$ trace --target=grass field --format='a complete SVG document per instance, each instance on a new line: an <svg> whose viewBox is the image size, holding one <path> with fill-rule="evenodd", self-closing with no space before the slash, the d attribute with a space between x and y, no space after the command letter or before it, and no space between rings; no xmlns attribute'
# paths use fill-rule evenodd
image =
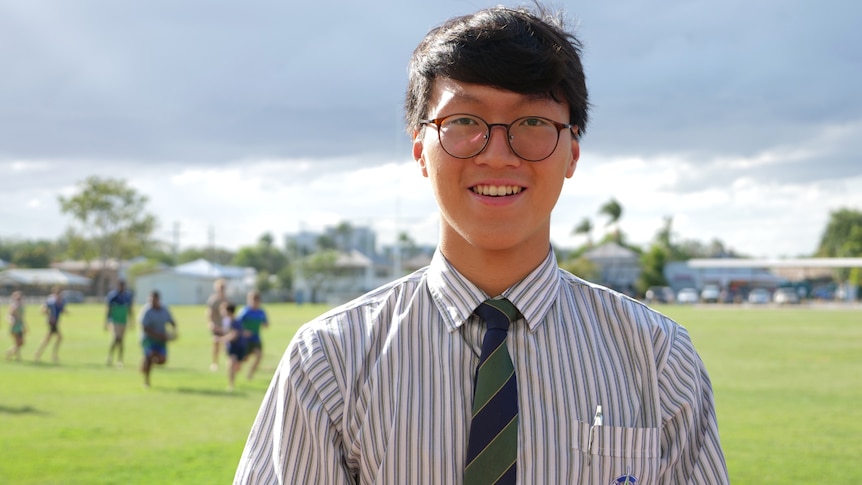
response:
<svg viewBox="0 0 862 485"><path fill-rule="evenodd" d="M171 307L179 323L180 339L170 346L168 365L154 370L151 389L144 389L137 367L141 354L137 341L137 326L127 338L125 368L107 367L105 361L109 338L102 328L102 306L73 304L61 324L65 337L58 364L33 364L32 357L47 328L34 307L28 308L30 330L22 362L0 361L0 483L23 484L230 483L248 431L275 366L298 325L325 311L323 306L266 305L272 325L264 332L265 358L254 381L240 380L234 392L228 392L224 363L217 373L208 371L211 345L203 319L204 307ZM797 484L862 483L862 310L839 310L667 306L658 308L688 328L713 378L723 445L734 484ZM10 345L8 326L4 321L0 336L3 351Z"/></svg>

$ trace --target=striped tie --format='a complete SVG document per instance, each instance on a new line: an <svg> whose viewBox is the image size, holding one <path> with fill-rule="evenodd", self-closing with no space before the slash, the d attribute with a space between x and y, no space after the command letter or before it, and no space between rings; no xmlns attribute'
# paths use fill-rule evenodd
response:
<svg viewBox="0 0 862 485"><path fill-rule="evenodd" d="M518 432L517 382L512 362L506 346L506 336L510 322L519 318L519 312L508 299L490 299L483 302L474 312L487 323L487 331L483 341L479 365L476 372L476 381L464 481L464 485L515 484Z"/></svg>

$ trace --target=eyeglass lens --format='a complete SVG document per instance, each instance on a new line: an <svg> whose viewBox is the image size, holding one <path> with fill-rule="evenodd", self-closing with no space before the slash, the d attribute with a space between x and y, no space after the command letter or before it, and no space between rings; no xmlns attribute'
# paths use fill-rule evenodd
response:
<svg viewBox="0 0 862 485"><path fill-rule="evenodd" d="M507 138L510 147L515 154L528 161L540 161L551 155L556 148L558 142L560 129L553 121L540 117L524 117L516 120L508 125ZM483 120L475 116L463 114L459 114L443 118L439 123L439 139L444 150L452 156L458 158L469 158L477 155L483 151L489 140L491 127ZM494 126L507 126L494 124Z"/></svg>

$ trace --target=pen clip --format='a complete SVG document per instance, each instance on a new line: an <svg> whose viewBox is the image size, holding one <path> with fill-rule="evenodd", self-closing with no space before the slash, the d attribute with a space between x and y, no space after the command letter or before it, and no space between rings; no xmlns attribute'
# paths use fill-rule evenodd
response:
<svg viewBox="0 0 862 485"><path fill-rule="evenodd" d="M592 465L591 464L591 458L593 450L594 437L595 433L595 427L603 425L603 419L602 406L597 404L596 411L594 417L593 424L590 429L589 433L588 450L588 466Z"/></svg>

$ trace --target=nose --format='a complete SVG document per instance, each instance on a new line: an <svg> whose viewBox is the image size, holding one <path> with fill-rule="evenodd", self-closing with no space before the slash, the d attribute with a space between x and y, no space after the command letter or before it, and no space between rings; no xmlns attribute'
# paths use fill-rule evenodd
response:
<svg viewBox="0 0 862 485"><path fill-rule="evenodd" d="M508 126L501 124L491 124L489 127L489 139L485 148L476 158L476 162L482 164L500 166L519 166L522 160L512 151L508 138ZM495 137L495 131L499 132Z"/></svg>

